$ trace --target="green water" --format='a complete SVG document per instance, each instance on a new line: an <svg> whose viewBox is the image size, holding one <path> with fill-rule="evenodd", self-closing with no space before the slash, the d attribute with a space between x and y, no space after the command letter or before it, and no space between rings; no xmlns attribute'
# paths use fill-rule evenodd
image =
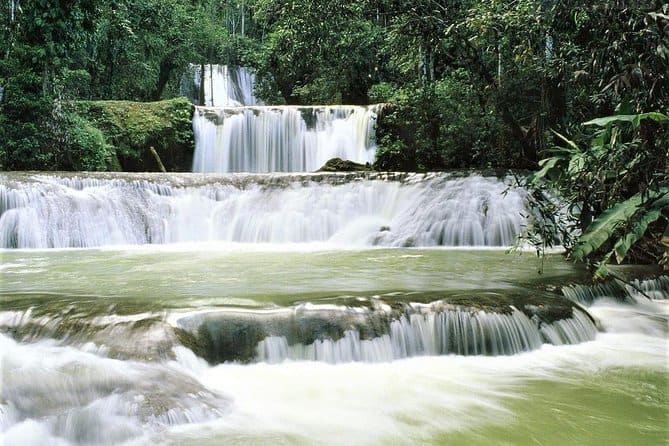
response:
<svg viewBox="0 0 669 446"><path fill-rule="evenodd" d="M669 381L666 373L659 371L651 371L633 367L607 369L598 373L566 373L558 380L540 379L524 381L518 397L509 399L506 403L508 408L514 415L510 422L500 425L492 423L474 431L438 436L434 442L446 445L488 445L493 440L498 445L557 445L574 444L595 446L605 444L628 445L660 445L669 442Z"/></svg>
<svg viewBox="0 0 669 446"><path fill-rule="evenodd" d="M166 247L150 247L119 249L4 251L0 292L4 295L7 308L24 308L38 299L49 306L56 299L59 303L119 305L118 312L134 311L140 308L154 309L211 306L281 306L316 298L408 291L441 291L449 293L514 289L541 289L570 280L584 280L585 272L555 255L541 263L530 254L509 254L501 250L459 250L391 249L328 251L292 250L288 247L283 250L263 251L251 245L234 245L227 249L217 249L207 245L194 245L186 248Z"/></svg>
<svg viewBox="0 0 669 446"><path fill-rule="evenodd" d="M350 299L383 295L388 301L397 296L482 295L551 293L558 285L585 280L585 271L552 255L541 266L531 254L516 255L494 250L391 249L331 250L321 248L233 245L185 245L63 250L7 250L1 252L0 313L3 395L0 401L0 427L4 444L347 445L668 445L669 384L667 380L667 302L659 301L633 305L604 300L588 309L605 329L594 341L564 346L545 345L541 349L512 356L488 357L420 357L380 363L348 363L335 365L305 361L290 361L279 364L207 364L182 346L167 356L114 356L106 346L118 343L149 345L157 335L147 326L146 333L113 331L114 318L148 314L160 321L170 321L170 315L210 309L269 309L307 302L340 304ZM109 316L112 327L88 339L12 338L16 326L29 309L32 317L43 322L73 314L84 321ZM8 402L23 404L19 411Z"/></svg>

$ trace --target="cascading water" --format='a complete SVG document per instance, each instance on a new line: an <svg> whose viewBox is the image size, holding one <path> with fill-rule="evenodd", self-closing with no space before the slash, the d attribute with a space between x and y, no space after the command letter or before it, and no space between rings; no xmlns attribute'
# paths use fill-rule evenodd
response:
<svg viewBox="0 0 669 446"><path fill-rule="evenodd" d="M193 127L196 147L193 163L193 172L232 172L307 172L317 170L332 158L341 158L363 164L374 162L376 148L374 127L380 105L366 106L260 106L254 95L255 74L247 68L218 65L204 65L204 77L201 66L191 65L191 76L182 85L182 90L197 106L193 118Z"/></svg>
<svg viewBox="0 0 669 446"><path fill-rule="evenodd" d="M182 81L181 92L186 96L196 105L202 105L212 107L232 107L256 105L258 102L254 95L255 73L251 70L244 67L212 64L199 65L191 64L187 74ZM199 97L202 91L203 98ZM204 68L204 76L201 74ZM201 98L203 103L199 102Z"/></svg>
<svg viewBox="0 0 669 446"><path fill-rule="evenodd" d="M574 344L594 339L597 329L589 318L576 309L572 317L539 326L516 308L510 314L490 313L483 311L465 311L457 309L438 312L415 313L402 316L390 323L387 334L362 340L360 330L347 329L339 339L326 338L316 340L311 344L290 343L285 336L268 336L259 343L256 349L257 359L269 363L276 363L288 360L300 360L323 361L334 364L354 361L373 362L382 362L418 356L454 354L463 355L510 355L539 348L544 342L555 345Z"/></svg>
<svg viewBox="0 0 669 446"><path fill-rule="evenodd" d="M338 246L511 246L525 223L524 192L518 189L503 194L507 187L505 180L481 176L453 177L446 175L410 175L401 180L389 179L380 174L343 176L335 174L265 177L261 178L226 176L212 178L202 184L188 185L189 176L176 174L169 176L130 176L125 179L105 179L101 176L79 177L36 176L0 185L0 248L46 248L91 247L120 244L139 244L217 241L253 243L302 243L325 242Z"/></svg>
<svg viewBox="0 0 669 446"><path fill-rule="evenodd" d="M273 106L269 107L244 107L212 108L196 107L193 120L196 147L193 164L193 172L306 172L318 170L331 158L342 158L363 164L373 162L376 149L374 127L379 106L327 106L307 107Z"/></svg>
<svg viewBox="0 0 669 446"><path fill-rule="evenodd" d="M669 282L666 277L590 288L581 285L562 287L564 297L555 292L556 285L583 282L586 270L551 253L544 260L541 276L534 255L509 255L499 249L471 249L480 246L510 246L526 222L525 191L507 190L508 180L478 175L350 173L330 174L64 174L0 173L0 367L0 443L21 445L138 444L240 444L352 445L399 444L495 444L503 438L521 446L541 439L544 444L662 444L666 439L666 365ZM459 249L423 249L435 246L455 246Z"/></svg>
<svg viewBox="0 0 669 446"><path fill-rule="evenodd" d="M563 287L562 292L565 297L577 303L589 305L601 298L613 298L622 301L634 302L645 301L652 299L669 299L669 276L664 275L653 279L643 280L635 279L628 283L622 283L616 280L610 280L599 284L587 285L577 284Z"/></svg>
<svg viewBox="0 0 669 446"><path fill-rule="evenodd" d="M517 309L508 296L498 295L493 302L474 293L467 297L467 305L451 304L448 298L425 304L409 303L398 306L392 299L403 297L397 294L352 300L347 305L301 304L291 307L266 310L230 309L168 313L162 321L150 313L128 316L91 317L90 311L54 317L34 314L33 310L0 313L0 329L12 331L17 338L34 342L44 338L62 337L69 343L95 342L104 346L104 353L128 358L170 357L169 351L181 342L198 346L198 353L210 363L218 363L236 361L278 363L288 360L324 361L333 364L349 362L385 362L418 356L461 355L483 355L488 356L511 355L540 348L545 343L556 345L576 344L594 339L597 333L595 323L589 315L568 301L555 296L540 297L532 296L516 297ZM131 338L135 341L128 346L124 340ZM424 297L414 294L410 298L416 300Z"/></svg>

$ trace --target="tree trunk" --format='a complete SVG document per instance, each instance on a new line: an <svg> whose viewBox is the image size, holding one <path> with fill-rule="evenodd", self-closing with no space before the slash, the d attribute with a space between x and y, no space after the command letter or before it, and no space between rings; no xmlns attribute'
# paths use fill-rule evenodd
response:
<svg viewBox="0 0 669 446"><path fill-rule="evenodd" d="M205 64L201 62L200 67L200 73L199 84L198 89L199 87L199 93L198 104L201 106L205 105Z"/></svg>
<svg viewBox="0 0 669 446"><path fill-rule="evenodd" d="M165 88L169 80L171 74L174 68L174 66L170 61L164 60L160 62L159 73L157 84L152 99L157 101L161 98Z"/></svg>

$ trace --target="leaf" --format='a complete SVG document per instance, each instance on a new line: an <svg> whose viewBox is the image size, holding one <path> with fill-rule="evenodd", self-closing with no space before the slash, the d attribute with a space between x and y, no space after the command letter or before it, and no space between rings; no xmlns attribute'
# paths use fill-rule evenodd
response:
<svg viewBox="0 0 669 446"><path fill-rule="evenodd" d="M635 128L639 126L641 121L645 119L650 119L660 123L669 122L669 117L661 113L657 112L650 112L637 115L634 121Z"/></svg>
<svg viewBox="0 0 669 446"><path fill-rule="evenodd" d="M614 251L616 256L616 261L620 264L624 259L631 246L635 243L644 235L649 224L658 219L661 214L659 210L656 209L652 211L645 213L641 219L635 223L633 229L617 241L614 247Z"/></svg>
<svg viewBox="0 0 669 446"><path fill-rule="evenodd" d="M614 236L617 229L623 224L629 221L644 203L647 203L652 200L651 208L661 208L666 199L669 194L669 188L662 188L661 190L648 193L638 193L625 201L617 203L605 211L590 224L579 238L579 242L572 252L572 256L578 260L583 260L589 255L600 248L610 239ZM621 252L625 245L621 244Z"/></svg>
<svg viewBox="0 0 669 446"><path fill-rule="evenodd" d="M539 171L534 173L528 180L533 183L545 178L552 169L556 167L557 163L566 160L562 157L556 156L549 158L543 159L538 163L543 168Z"/></svg>
<svg viewBox="0 0 669 446"><path fill-rule="evenodd" d="M582 123L582 125L593 125L601 127L605 127L610 124L624 122L631 123L636 127L638 127L641 121L645 119L650 119L660 123L669 121L669 117L659 112L647 112L649 113L635 114L615 115L595 119Z"/></svg>
<svg viewBox="0 0 669 446"><path fill-rule="evenodd" d="M586 154L582 153L578 153L573 156L569 162L569 165L567 171L571 176L577 176L584 168L586 164Z"/></svg>
<svg viewBox="0 0 669 446"><path fill-rule="evenodd" d="M610 116L598 118L582 123L582 125L593 125L601 127L605 127L608 125L613 123L626 122L632 123L637 115L613 115L615 116Z"/></svg>
<svg viewBox="0 0 669 446"><path fill-rule="evenodd" d="M591 142L591 147L594 149L598 150L605 149L605 143L608 138L608 133L609 133L606 129L602 129L596 133Z"/></svg>
<svg viewBox="0 0 669 446"><path fill-rule="evenodd" d="M609 274L608 270L607 265L613 252L609 252L605 257L601 259L601 261L596 264L597 267L593 274L593 278L597 280L602 280L607 278Z"/></svg>
<svg viewBox="0 0 669 446"><path fill-rule="evenodd" d="M662 208L669 205L669 191L665 195L654 201L634 225L631 231L626 234L617 241L614 247L617 262L620 264L624 259L629 250L645 233L649 225L657 220L662 214Z"/></svg>
<svg viewBox="0 0 669 446"><path fill-rule="evenodd" d="M575 151L580 152L581 152L581 150L576 143L564 136L558 132L552 130L552 134L553 133Z"/></svg>

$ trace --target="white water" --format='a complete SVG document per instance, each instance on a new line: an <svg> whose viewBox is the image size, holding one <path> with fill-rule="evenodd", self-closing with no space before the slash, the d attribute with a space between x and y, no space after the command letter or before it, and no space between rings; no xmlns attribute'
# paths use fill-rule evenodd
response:
<svg viewBox="0 0 669 446"><path fill-rule="evenodd" d="M302 444L306 445L465 444L661 444L666 437L668 300L644 300L632 293L628 306L589 291L594 303L588 310L606 331L598 334L583 314L547 325L517 313L419 312L393 319L387 336L365 338L353 329L342 338L291 344L286 336L265 336L254 364L208 364L169 335L174 316L228 307L271 311L362 291L376 301L375 290L450 291L492 289L502 297L521 288L531 293L545 288L531 278L534 264L487 250L341 250L353 246L485 246L508 245L524 223L524 191L512 190L504 197L505 183L494 178L414 175L395 181L348 176L206 176L200 175L124 176L61 177L5 174L0 189L0 247L36 248L182 242L168 247L129 246L102 250L4 250L0 274L0 325L0 443L10 445L205 444ZM666 296L666 278L639 284L656 299ZM315 252L301 247L316 241L334 250ZM457 333L456 349L445 334ZM191 244L187 241L221 241L226 243ZM479 353L510 356L459 356ZM331 317L334 304L323 309ZM556 277L547 269L542 277Z"/></svg>
<svg viewBox="0 0 669 446"><path fill-rule="evenodd" d="M617 298L618 300L644 304L650 299L669 299L669 276L664 275L653 279L647 280L640 280L636 279L628 283L623 283L617 280L609 281L600 284L588 285L582 285L578 284L563 287L562 290L563 295L572 301L587 305L602 297L611 298Z"/></svg>
<svg viewBox="0 0 669 446"><path fill-rule="evenodd" d="M274 365L264 363L252 365L223 364L211 367L184 348L175 348L176 361L141 363L109 359L91 344L79 350L50 341L21 345L0 334L0 360L3 366L2 403L0 407L0 438L6 445L77 444L109 444L119 442L134 444L209 444L225 438L226 444L339 444L357 445L433 443L435 435L476 432L485 427L513 424L520 415L524 423L555 423L556 418L546 419L513 413L509 402L525 400L523 389L538 380L549 380L550 390L563 385L573 388L581 383L600 382L599 376L625 368L660 372L666 369L667 337L637 332L636 325L625 322L637 307L614 304L592 309L610 330L598 335L594 341L572 346L545 346L535 351L509 357L468 357L458 356L424 357L377 364L353 363L336 365L314 362L290 362ZM631 381L623 392L651 398ZM617 389L612 387L604 406L616 404ZM489 438L476 440L477 445L494 440ZM584 409L590 412L603 410L598 406ZM666 305L653 312L667 313ZM556 410L567 403L558 399ZM570 398L578 400L578 395L569 391ZM542 398L551 398L549 390Z"/></svg>
<svg viewBox="0 0 669 446"><path fill-rule="evenodd" d="M374 338L361 340L358 330L347 330L342 338L337 340L328 339L318 340L309 345L299 344L290 345L284 336L273 336L265 338L257 347L258 360L270 363L279 363L288 359L297 360L323 361L334 364L356 361L371 362L382 362L418 356L433 356L454 353L462 355L509 355L539 348L545 341L554 345L576 344L594 339L597 329L587 316L576 310L573 317L550 324L542 324L541 328L523 313L514 308L511 314L504 314L456 310L404 316L390 323L389 334Z"/></svg>
<svg viewBox="0 0 669 446"><path fill-rule="evenodd" d="M193 172L305 172L318 170L331 158L340 158L364 164L373 162L376 149L374 128L378 106L333 106L303 107L275 106L270 107L216 108L197 107L193 119L193 124L196 146L193 164Z"/></svg>
<svg viewBox="0 0 669 446"><path fill-rule="evenodd" d="M454 357L420 358L384 364L351 364L332 366L309 362L246 366L223 365L207 369L201 373L203 381L221 391L225 388L236 404L230 417L210 426L213 432L231 436L239 444L244 444L244 439L261 445L264 441L282 443L370 445L375 444L430 444L437 433L469 432L475 438L475 432L483 426L511 424L517 417L508 407L508 399L523 398L522 386L529 381L540 379L573 380L581 374L588 376L614 367L642 367L663 370L664 352L668 344L662 339L638 335L627 338L616 335L600 335L598 341L569 347L546 346L535 352L514 356L512 360L502 357ZM156 437L188 442L189 432ZM493 444L501 438L487 438L479 444Z"/></svg>
<svg viewBox="0 0 669 446"><path fill-rule="evenodd" d="M89 344L80 349L61 346L51 340L25 345L18 344L0 333L0 363L2 367L2 399L0 403L0 443L8 445L77 444L109 444L121 442L151 432L157 432L168 426L198 422L218 418L228 410L229 402L223 397L209 390L179 367L171 364L150 364L106 358L96 346Z"/></svg>
<svg viewBox="0 0 669 446"><path fill-rule="evenodd" d="M366 180L347 179L343 184L329 184L343 181L338 175L311 178L283 179L279 176L271 186L250 183L238 184L217 182L195 187L178 185L191 177L184 175L170 177L175 184L155 183L140 179L61 178L56 176L35 176L23 181L0 184L0 248L53 248L160 243L219 241L254 243L303 243L326 242L337 248L357 246L511 246L525 223L524 190L514 189L503 195L507 185L498 179L473 176L462 178L417 175L404 181Z"/></svg>
<svg viewBox="0 0 669 446"><path fill-rule="evenodd" d="M192 86L188 85L184 92L189 93L192 102L199 106L199 94L201 82L204 82L204 105L211 107L232 107L256 105L258 102L254 95L255 79L255 72L245 67L211 64L204 65L204 78L201 73L202 69L201 65L192 64L189 69L193 73Z"/></svg>
<svg viewBox="0 0 669 446"><path fill-rule="evenodd" d="M184 89L194 103L199 104L200 82L204 83L204 107L197 107L192 120L196 147L193 162L193 172L307 172L317 170L332 158L340 158L364 164L374 162L376 148L374 128L378 106L325 106L307 107L285 106L260 106L254 95L255 75L250 69L220 65L204 65L204 77L201 66L192 65L193 84Z"/></svg>

